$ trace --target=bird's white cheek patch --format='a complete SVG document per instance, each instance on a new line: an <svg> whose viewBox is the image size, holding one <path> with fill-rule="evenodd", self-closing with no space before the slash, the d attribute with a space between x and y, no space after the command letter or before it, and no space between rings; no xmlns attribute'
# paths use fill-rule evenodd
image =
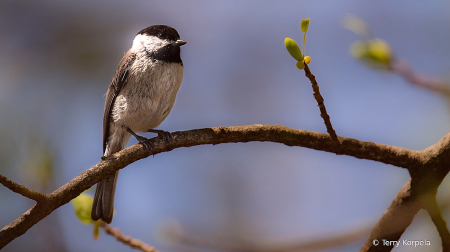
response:
<svg viewBox="0 0 450 252"><path fill-rule="evenodd" d="M164 40L154 36L150 36L142 34L140 34L135 37L131 50L136 53L145 51L154 51L171 43L167 40Z"/></svg>

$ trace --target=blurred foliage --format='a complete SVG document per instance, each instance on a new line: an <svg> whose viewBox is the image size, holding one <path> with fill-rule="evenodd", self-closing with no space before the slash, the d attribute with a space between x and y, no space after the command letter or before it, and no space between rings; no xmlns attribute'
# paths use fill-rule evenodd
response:
<svg viewBox="0 0 450 252"><path fill-rule="evenodd" d="M40 133L32 130L27 132L28 138L24 145L25 151L25 155L19 165L22 177L27 181L30 187L42 192L46 192L53 189L55 172L54 159L55 161L55 154L47 140L43 139L43 135Z"/></svg>
<svg viewBox="0 0 450 252"><path fill-rule="evenodd" d="M368 25L361 19L357 17L352 15L347 15L344 19L343 23L344 27L352 31L360 37L361 41L357 41L352 44L350 50L351 54L355 59L359 60L368 66L372 68L377 69L387 70L391 68L390 64L391 64L393 57L393 52L391 48L388 43L381 39L377 38L373 38L371 31Z"/></svg>
<svg viewBox="0 0 450 252"><path fill-rule="evenodd" d="M390 46L384 41L380 39L377 38L369 40L357 41L353 43L350 49L351 55L356 59L361 61L371 68L378 69L382 69L386 70L390 69L390 66L392 58L392 50Z"/></svg>
<svg viewBox="0 0 450 252"><path fill-rule="evenodd" d="M92 224L93 224L93 236L96 241L99 237L99 229L101 225L101 220L95 221L94 222L91 218L91 212L93 201L93 197L90 195L86 193L81 193L79 196L72 200L71 201L74 211L76 216L80 222L87 225Z"/></svg>
<svg viewBox="0 0 450 252"><path fill-rule="evenodd" d="M0 141L9 144L1 144L0 147L0 173L5 174L8 169L11 165L13 160L15 150L17 150L16 142L13 139L10 132L8 127L5 125L1 125L0 128Z"/></svg>
<svg viewBox="0 0 450 252"><path fill-rule="evenodd" d="M93 198L90 194L83 193L78 196L78 197L74 198L71 202L75 212L75 214L80 221L84 224L90 224L94 222L91 218L91 210L93 202Z"/></svg>

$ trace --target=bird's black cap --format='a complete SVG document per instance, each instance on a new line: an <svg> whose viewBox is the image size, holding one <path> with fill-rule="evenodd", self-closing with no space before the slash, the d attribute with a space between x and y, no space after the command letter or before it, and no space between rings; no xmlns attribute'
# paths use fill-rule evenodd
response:
<svg viewBox="0 0 450 252"><path fill-rule="evenodd" d="M161 39L164 39L174 41L175 41L181 38L180 37L177 31L173 28L169 26L165 25L154 25L146 28L137 33L140 34L152 36L155 36Z"/></svg>

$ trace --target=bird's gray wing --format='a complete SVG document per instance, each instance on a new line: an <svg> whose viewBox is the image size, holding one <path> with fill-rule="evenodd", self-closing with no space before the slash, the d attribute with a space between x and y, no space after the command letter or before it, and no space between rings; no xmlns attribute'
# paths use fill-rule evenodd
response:
<svg viewBox="0 0 450 252"><path fill-rule="evenodd" d="M135 62L135 54L133 54L128 51L121 60L107 91L106 96L104 112L103 123L103 155L105 151L110 132L110 124L112 108L115 101L118 95L123 88L127 84L127 79L131 65Z"/></svg>

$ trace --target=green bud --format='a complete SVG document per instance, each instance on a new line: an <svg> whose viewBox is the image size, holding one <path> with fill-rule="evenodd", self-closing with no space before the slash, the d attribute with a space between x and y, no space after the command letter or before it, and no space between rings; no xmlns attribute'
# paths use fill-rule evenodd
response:
<svg viewBox="0 0 450 252"><path fill-rule="evenodd" d="M285 44L286 48L292 57L298 61L303 61L303 57L300 49L297 44L293 39L289 38L285 38Z"/></svg>
<svg viewBox="0 0 450 252"><path fill-rule="evenodd" d="M302 59L300 62L299 60L296 64L297 68L300 69L304 69L305 67L305 63Z"/></svg>
<svg viewBox="0 0 450 252"><path fill-rule="evenodd" d="M309 64L311 61L311 60L310 56L305 56L304 59L305 64Z"/></svg>
<svg viewBox="0 0 450 252"><path fill-rule="evenodd" d="M100 220L96 221L95 220L93 227L93 236L94 240L98 240L99 236L99 229L101 224Z"/></svg>
<svg viewBox="0 0 450 252"><path fill-rule="evenodd" d="M74 198L71 202L75 212L75 214L80 221L84 224L89 224L93 223L92 219L91 218L91 210L93 202L93 198L89 194L83 193L78 196L78 197Z"/></svg>
<svg viewBox="0 0 450 252"><path fill-rule="evenodd" d="M310 18L305 19L307 20L302 19L301 22L301 27L300 25L301 31L306 33L308 29L309 25Z"/></svg>
<svg viewBox="0 0 450 252"><path fill-rule="evenodd" d="M375 39L362 41L357 41L352 45L350 50L353 57L361 61L366 64L370 67L378 69L389 69L392 58L392 50L390 46L386 42L380 39L376 38Z"/></svg>

